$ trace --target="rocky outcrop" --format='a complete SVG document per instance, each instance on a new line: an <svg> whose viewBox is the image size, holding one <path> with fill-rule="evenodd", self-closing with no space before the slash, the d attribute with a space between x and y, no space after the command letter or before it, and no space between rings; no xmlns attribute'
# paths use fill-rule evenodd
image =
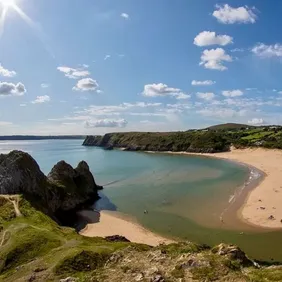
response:
<svg viewBox="0 0 282 282"><path fill-rule="evenodd" d="M38 187L46 186L47 181L46 177L40 169L36 161L28 154L24 152L18 151L13 151L8 154L0 154L0 194L18 194L24 192L31 194L40 195L40 191Z"/></svg>
<svg viewBox="0 0 282 282"><path fill-rule="evenodd" d="M129 240L123 236L117 235L114 235L110 236L106 236L105 239L106 241L113 242L130 242L130 240Z"/></svg>
<svg viewBox="0 0 282 282"><path fill-rule="evenodd" d="M226 256L230 259L232 260L236 260L240 261L241 264L245 266L252 265L253 265L253 263L240 248L234 245L230 245L222 243L221 244L217 246L212 249L212 252L222 256Z"/></svg>
<svg viewBox="0 0 282 282"><path fill-rule="evenodd" d="M98 191L103 188L100 186L96 185L94 178L86 162L81 161L75 169L70 165L63 161L58 162L52 169L48 176L44 175L36 161L27 153L20 151L13 151L8 154L0 154L0 194L22 194L30 199L34 203L50 215L61 220L63 214L76 209L83 205L92 203L99 198Z"/></svg>

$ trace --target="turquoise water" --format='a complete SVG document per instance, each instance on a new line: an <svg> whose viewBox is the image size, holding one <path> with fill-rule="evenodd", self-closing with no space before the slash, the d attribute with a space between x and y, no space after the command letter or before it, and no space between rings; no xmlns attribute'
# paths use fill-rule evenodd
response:
<svg viewBox="0 0 282 282"><path fill-rule="evenodd" d="M253 257L266 260L274 259L282 261L282 248L277 248L280 244L282 232L278 231L273 232L251 228L238 220L233 211L233 218L228 210L232 210L232 203L233 195L237 195L249 177L249 168L235 163L217 159L198 157L163 154L151 154L132 152L108 151L98 148L81 146L82 140L46 140L41 141L0 141L0 153L6 153L14 149L23 150L31 154L38 162L43 172L48 173L55 163L63 159L75 167L80 160L87 161L95 177L96 182L105 187L102 197L98 204L100 208L120 211L133 217L146 227L152 230L164 235L212 245L222 242L237 244ZM225 220L224 224L220 221L221 216ZM144 209L148 210L148 214L144 214ZM243 235L239 234L244 231Z"/></svg>

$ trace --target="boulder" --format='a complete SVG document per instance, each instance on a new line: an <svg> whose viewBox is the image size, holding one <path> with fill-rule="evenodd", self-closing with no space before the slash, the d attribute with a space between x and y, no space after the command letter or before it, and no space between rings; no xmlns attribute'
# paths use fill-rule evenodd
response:
<svg viewBox="0 0 282 282"><path fill-rule="evenodd" d="M247 257L245 253L238 247L233 245L228 245L223 243L213 248L213 253L217 253L218 255L227 256L229 259L234 260L238 260L245 266L249 265L253 265L253 262L249 259Z"/></svg>
<svg viewBox="0 0 282 282"><path fill-rule="evenodd" d="M109 236L105 237L106 241L115 242L130 242L128 239L122 236L118 235L112 235L114 236Z"/></svg>

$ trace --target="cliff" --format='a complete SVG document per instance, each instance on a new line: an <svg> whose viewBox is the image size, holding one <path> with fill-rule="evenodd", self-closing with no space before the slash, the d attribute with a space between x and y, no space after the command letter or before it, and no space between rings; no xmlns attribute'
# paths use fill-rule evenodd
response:
<svg viewBox="0 0 282 282"><path fill-rule="evenodd" d="M206 153L212 153L228 151L230 146L230 142L222 134L208 131L187 131L185 132L163 132L165 133L144 132L111 133L100 136L87 136L83 143L84 146L97 146L105 148L123 148L129 151L173 151L175 152L180 151Z"/></svg>
<svg viewBox="0 0 282 282"><path fill-rule="evenodd" d="M98 191L103 188L96 184L92 174L89 169L87 163L83 161L75 168L63 161L61 161L54 166L48 176L44 175L36 161L27 153L19 151L13 151L8 154L0 154L0 194L5 195L22 194L43 211L53 217L63 222L67 217L67 213L75 210L85 204L92 203L99 198Z"/></svg>

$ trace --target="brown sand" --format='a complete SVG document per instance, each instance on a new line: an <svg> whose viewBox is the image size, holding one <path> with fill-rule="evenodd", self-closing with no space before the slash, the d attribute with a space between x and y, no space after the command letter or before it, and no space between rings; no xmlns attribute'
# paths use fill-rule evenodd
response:
<svg viewBox="0 0 282 282"><path fill-rule="evenodd" d="M110 211L103 211L99 212L87 210L82 210L84 211L79 212L80 216L86 218L89 223L87 225L84 229L80 231L80 234L85 236L92 237L104 237L114 235L120 235L125 237L132 242L141 243L148 244L146 245L156 246L163 243L166 244L172 243L173 241L165 238L152 232L147 230L140 225L130 220L124 218L118 213Z"/></svg>

